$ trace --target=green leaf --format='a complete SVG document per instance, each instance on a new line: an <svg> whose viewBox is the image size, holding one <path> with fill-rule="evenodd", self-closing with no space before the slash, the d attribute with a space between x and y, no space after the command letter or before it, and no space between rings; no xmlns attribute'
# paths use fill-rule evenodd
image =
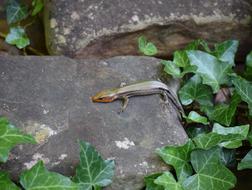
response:
<svg viewBox="0 0 252 190"><path fill-rule="evenodd" d="M252 67L246 67L246 69L242 76L246 79L250 81L252 81Z"/></svg>
<svg viewBox="0 0 252 190"><path fill-rule="evenodd" d="M206 51L210 51L207 44L204 40L198 39L200 40L196 40L190 43L186 46L184 50L178 50L174 52L173 57L173 61L178 67L182 67L185 68L191 65L188 64L190 63L187 55L186 51L191 50L196 50L200 47L198 46L202 46Z"/></svg>
<svg viewBox="0 0 252 190"><path fill-rule="evenodd" d="M214 93L217 93L220 88L221 83L222 84L228 84L229 80L227 74L231 73L231 65L224 62L219 61L217 58L207 53L200 51L193 51L193 50L187 52L190 62L191 65L193 65L197 66L197 70L195 73L201 76L202 80L203 80L203 84L206 84L212 87Z"/></svg>
<svg viewBox="0 0 252 190"><path fill-rule="evenodd" d="M193 127L195 126L187 128L186 127L186 132L190 138L193 138L199 135L200 134L205 134L209 132L209 129L206 127Z"/></svg>
<svg viewBox="0 0 252 190"><path fill-rule="evenodd" d="M205 41L201 39L199 41L199 46L203 47L203 50L207 52L207 53L211 53L212 52L209 47L206 41Z"/></svg>
<svg viewBox="0 0 252 190"><path fill-rule="evenodd" d="M244 76L246 79L251 81L252 79L252 51L247 55L245 65L246 63L246 69L244 73Z"/></svg>
<svg viewBox="0 0 252 190"><path fill-rule="evenodd" d="M177 66L174 62L167 60L169 61L163 60L161 62L165 67L164 66L164 71L168 74L174 77L175 78L182 78L185 74L190 73L191 73L195 72L197 68L194 66L187 65L189 66L182 68L181 68ZM182 73L181 71L182 69Z"/></svg>
<svg viewBox="0 0 252 190"><path fill-rule="evenodd" d="M180 78L182 77L181 74L180 68L173 62L172 61L168 61L162 60L161 63L165 66L164 69L165 72L171 75L175 78Z"/></svg>
<svg viewBox="0 0 252 190"><path fill-rule="evenodd" d="M35 16L36 15L43 9L44 5L42 0L33 0L32 3L33 8L32 12L32 16Z"/></svg>
<svg viewBox="0 0 252 190"><path fill-rule="evenodd" d="M173 62L174 62L176 66L181 67L185 67L189 66L189 59L188 59L186 51L180 50L174 52L174 57Z"/></svg>
<svg viewBox="0 0 252 190"><path fill-rule="evenodd" d="M222 135L227 135L231 134L238 135L236 139L224 142L219 145L222 146L226 148L237 148L241 146L242 146L242 140L245 140L247 137L249 130L249 125L244 125L232 127L224 127L217 123L215 123L213 127L212 133L213 132Z"/></svg>
<svg viewBox="0 0 252 190"><path fill-rule="evenodd" d="M252 169L252 151L251 149L241 161L238 165L238 169L237 167L238 170L248 169Z"/></svg>
<svg viewBox="0 0 252 190"><path fill-rule="evenodd" d="M19 49L21 49L29 45L30 43L30 41L26 34L24 29L19 26L15 27L11 27L10 29L10 32L6 37L5 41L10 44L12 45L16 45Z"/></svg>
<svg viewBox="0 0 252 190"><path fill-rule="evenodd" d="M222 163L226 166L229 167L233 167L233 168L235 167L237 162L236 161L236 149L227 149L223 147L222 146L221 151L220 158Z"/></svg>
<svg viewBox="0 0 252 190"><path fill-rule="evenodd" d="M246 62L245 63L247 67L252 67L252 51L250 51L250 52L246 57Z"/></svg>
<svg viewBox="0 0 252 190"><path fill-rule="evenodd" d="M149 56L153 56L153 55L157 54L157 50L156 46L152 43L151 42L147 42L146 38L143 36L142 36L138 38L138 44L140 52L141 52L145 55Z"/></svg>
<svg viewBox="0 0 252 190"><path fill-rule="evenodd" d="M192 169L189 163L190 158L190 154L194 147L194 145L191 140L187 140L189 141L185 144L181 146L167 146L156 150L157 154L169 165L173 166L176 172L177 178L180 180L178 181L183 181L184 179L192 174Z"/></svg>
<svg viewBox="0 0 252 190"><path fill-rule="evenodd" d="M229 40L221 43L215 44L215 48L214 55L220 60L229 64L233 66L234 64L234 58L238 48L239 42L236 40Z"/></svg>
<svg viewBox="0 0 252 190"><path fill-rule="evenodd" d="M209 53L211 52L211 51L208 46L207 42L201 39L196 39L198 40L195 40L190 43L186 46L185 50L198 50L201 46L203 49L203 50Z"/></svg>
<svg viewBox="0 0 252 190"><path fill-rule="evenodd" d="M194 101L198 102L201 105L206 105L210 106L213 104L212 101L213 98L211 89L207 86L201 83L201 78L197 75L192 76L190 79L179 91L179 97L183 105L188 105L192 103Z"/></svg>
<svg viewBox="0 0 252 190"><path fill-rule="evenodd" d="M28 10L27 6L23 4L18 0L8 0L8 1L6 9L6 13L8 25L9 24L15 23L24 19L28 16Z"/></svg>
<svg viewBox="0 0 252 190"><path fill-rule="evenodd" d="M19 129L10 124L8 120L6 118L0 117L0 162L6 162L8 158L8 155L11 149L15 146L19 144L26 143L30 143L34 144L36 143L34 138L32 136L25 134L21 133Z"/></svg>
<svg viewBox="0 0 252 190"><path fill-rule="evenodd" d="M146 177L144 177L144 181L146 186L145 190L163 190L165 189L161 186L154 183L155 179L162 175L162 173L155 173L157 174L153 174Z"/></svg>
<svg viewBox="0 0 252 190"><path fill-rule="evenodd" d="M190 73L194 73L197 69L197 67L192 65L190 65L188 66L183 68L181 73L180 78L182 78L185 74Z"/></svg>
<svg viewBox="0 0 252 190"><path fill-rule="evenodd" d="M250 145L252 145L252 130L251 130L248 135L247 138L248 142L249 140Z"/></svg>
<svg viewBox="0 0 252 190"><path fill-rule="evenodd" d="M237 93L240 95L241 99L247 103L249 108L249 114L252 115L252 84L248 81L238 76L232 78L232 82L234 85Z"/></svg>
<svg viewBox="0 0 252 190"><path fill-rule="evenodd" d="M230 126L231 122L232 122L238 105L241 101L241 100L240 96L236 93L233 94L235 95L233 95L230 103L229 104L225 104L225 103L217 105L214 107L207 107L209 108L204 110L211 121L215 121L222 124L226 126Z"/></svg>
<svg viewBox="0 0 252 190"><path fill-rule="evenodd" d="M0 186L2 190L19 190L21 189L17 187L16 184L15 184L10 180L9 176L6 172L0 171Z"/></svg>
<svg viewBox="0 0 252 190"><path fill-rule="evenodd" d="M180 183L177 182L174 177L170 172L166 172L164 173L162 174L164 175L159 176L154 182L159 185L163 186L165 189L166 190L183 190L183 189Z"/></svg>
<svg viewBox="0 0 252 190"><path fill-rule="evenodd" d="M69 178L57 173L51 172L48 171L45 167L42 161L40 161L29 170L22 172L20 178L20 182L23 188L27 190L54 190L58 189L63 190L78 190L78 184L73 183Z"/></svg>
<svg viewBox="0 0 252 190"><path fill-rule="evenodd" d="M112 182L112 178L114 174L114 170L115 166L114 161L110 160L103 160L98 152L88 143L81 141L80 142L80 163L77 167L76 171L76 175L74 177L74 181L79 183L81 186L80 190L92 190L92 188L95 188L104 187L108 185Z"/></svg>
<svg viewBox="0 0 252 190"><path fill-rule="evenodd" d="M216 147L208 150L194 150L191 154L191 162L194 169L196 173L195 175L191 176L184 181L183 186L185 190L190 190L194 189L201 190L226 190L230 189L234 187L236 183L236 178L233 173L229 170L221 163L219 159L220 157L220 149Z"/></svg>
<svg viewBox="0 0 252 190"><path fill-rule="evenodd" d="M192 122L196 123L200 123L205 125L209 124L208 119L206 117L202 116L196 112L194 111L190 111L189 115L187 116L183 115L184 118L186 119L187 123L194 123Z"/></svg>
<svg viewBox="0 0 252 190"><path fill-rule="evenodd" d="M244 139L246 139L247 136L249 131L249 124L245 125L243 125L232 127L224 127L217 123L215 123L213 127L213 130L212 131L216 133L224 135L233 134L238 134Z"/></svg>
<svg viewBox="0 0 252 190"><path fill-rule="evenodd" d="M200 44L199 41L201 40L195 40L193 41L188 44L187 45L185 48L185 50L198 50L199 44Z"/></svg>
<svg viewBox="0 0 252 190"><path fill-rule="evenodd" d="M201 134L192 139L193 140L197 148L205 149L209 149L218 145L223 142L229 141L233 141L237 139L238 138L242 138L241 135L237 134L230 134L224 135L218 134L214 132L212 132L205 134Z"/></svg>

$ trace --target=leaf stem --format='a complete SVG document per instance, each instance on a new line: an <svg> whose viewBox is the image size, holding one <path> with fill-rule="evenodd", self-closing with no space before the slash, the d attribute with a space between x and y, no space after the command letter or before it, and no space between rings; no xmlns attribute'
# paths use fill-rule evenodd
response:
<svg viewBox="0 0 252 190"><path fill-rule="evenodd" d="M248 106L243 104L239 104L238 107L242 109L248 109Z"/></svg>
<svg viewBox="0 0 252 190"><path fill-rule="evenodd" d="M33 18L32 21L23 26L24 28L25 29L30 26L35 22L35 18Z"/></svg>
<svg viewBox="0 0 252 190"><path fill-rule="evenodd" d="M28 46L27 49L36 55L41 56L43 56L46 55L42 53L30 46Z"/></svg>
<svg viewBox="0 0 252 190"><path fill-rule="evenodd" d="M30 46L29 46L25 48L27 48L27 49L36 55L40 56L44 56L45 54L42 53ZM5 39L7 35L8 34L5 34L1 32L0 33L0 38L4 38ZM27 55L26 51L24 49L24 54Z"/></svg>
<svg viewBox="0 0 252 190"><path fill-rule="evenodd" d="M26 57L27 55L26 48L23 48L23 53Z"/></svg>
<svg viewBox="0 0 252 190"><path fill-rule="evenodd" d="M7 35L1 32L0 33L0 37L2 38L6 38Z"/></svg>

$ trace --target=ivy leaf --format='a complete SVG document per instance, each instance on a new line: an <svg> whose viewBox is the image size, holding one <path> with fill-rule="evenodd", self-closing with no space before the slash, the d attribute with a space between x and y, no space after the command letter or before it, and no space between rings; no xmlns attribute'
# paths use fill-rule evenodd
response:
<svg viewBox="0 0 252 190"><path fill-rule="evenodd" d="M185 144L181 146L167 146L156 150L157 154L169 165L173 166L176 172L177 177L179 181L183 181L184 179L192 174L192 169L189 163L188 163L190 159L190 154L194 147L194 145L191 140L187 140L189 141Z"/></svg>
<svg viewBox="0 0 252 190"><path fill-rule="evenodd" d="M241 161L238 165L238 169L237 167L238 170L248 169L252 169L252 151L251 149Z"/></svg>
<svg viewBox="0 0 252 190"><path fill-rule="evenodd" d="M199 41L201 40L197 39L199 40L195 40L191 42L188 44L187 45L185 48L185 50L198 50L199 45Z"/></svg>
<svg viewBox="0 0 252 190"><path fill-rule="evenodd" d="M194 101L198 102L201 105L205 105L212 106L212 98L213 100L211 89L207 86L201 83L201 78L197 75L192 76L190 79L179 91L179 97L183 105L188 105L192 103Z"/></svg>
<svg viewBox="0 0 252 190"><path fill-rule="evenodd" d="M12 45L16 45L19 49L21 49L29 45L30 43L30 41L26 34L24 29L19 26L15 27L11 27L10 29L10 32L6 37L5 41L10 44Z"/></svg>
<svg viewBox="0 0 252 190"><path fill-rule="evenodd" d="M185 74L190 73L194 73L197 69L197 67L192 65L190 65L188 66L183 68L181 73L180 78L182 78Z"/></svg>
<svg viewBox="0 0 252 190"><path fill-rule="evenodd" d="M88 143L81 141L80 142L80 163L77 167L76 171L76 175L74 177L74 181L79 183L81 187L80 190L92 190L92 188L96 189L97 188L104 187L108 185L112 182L112 178L114 174L114 168L115 166L114 161L110 160L103 160L98 152Z"/></svg>
<svg viewBox="0 0 252 190"><path fill-rule="evenodd" d="M144 177L144 181L146 186L145 190L163 190L165 189L161 186L154 183L155 179L157 179L160 175L161 177L162 173L156 173L158 174L153 174L146 177Z"/></svg>
<svg viewBox="0 0 252 190"><path fill-rule="evenodd" d="M236 40L229 40L221 43L215 44L215 50L213 54L220 60L229 64L233 66L234 64L234 58L238 48L239 42Z"/></svg>
<svg viewBox="0 0 252 190"><path fill-rule="evenodd" d="M194 150L191 154L191 162L194 169L196 173L195 175L191 176L184 181L183 186L185 190L190 190L194 189L203 190L215 190L217 189L226 190L230 189L234 187L236 183L236 178L233 173L224 166L220 161L220 149L216 147L208 150Z"/></svg>
<svg viewBox="0 0 252 190"><path fill-rule="evenodd" d="M250 52L246 57L246 62L245 63L247 67L252 67L252 51L250 51Z"/></svg>
<svg viewBox="0 0 252 190"><path fill-rule="evenodd" d="M17 187L16 184L15 184L10 180L9 176L6 172L0 171L0 186L2 190L19 190L21 189Z"/></svg>
<svg viewBox="0 0 252 190"><path fill-rule="evenodd" d="M223 147L222 146L221 151L220 158L222 163L226 166L229 167L233 167L233 168L235 167L237 162L236 161L236 149L227 149Z"/></svg>
<svg viewBox="0 0 252 190"><path fill-rule="evenodd" d="M174 77L175 78L182 78L185 74L190 73L191 73L195 72L197 68L194 66L189 65L189 66L182 68L178 67L174 62L167 60L169 61L163 60L161 62L165 67L164 66L164 71L168 74ZM180 71L183 70L182 72Z"/></svg>
<svg viewBox="0 0 252 190"><path fill-rule="evenodd" d="M176 78L181 78L186 74L195 72L197 69L197 67L189 64L190 63L188 58L187 51L188 50L193 50L198 48L198 46L202 43L203 45L203 41L201 40L196 40L187 45L188 46L184 49L186 50L178 50L174 52L173 61L162 61L162 62L165 66L164 71Z"/></svg>
<svg viewBox="0 0 252 190"><path fill-rule="evenodd" d="M222 146L226 148L233 148L231 149L237 148L241 146L242 146L242 140L245 140L247 137L249 130L249 125L244 125L232 127L224 127L217 123L215 123L213 127L213 128L212 132L223 135L235 134L238 135L236 139L224 142L219 145Z"/></svg>
<svg viewBox="0 0 252 190"><path fill-rule="evenodd" d="M200 123L205 125L209 124L208 119L206 117L202 116L196 112L194 111L189 111L191 112L187 115L189 116L183 115L183 118L185 118L188 124L189 123L194 123L192 122L196 123Z"/></svg>
<svg viewBox="0 0 252 190"><path fill-rule="evenodd" d="M164 71L175 78L179 78L183 77L181 75L181 71L180 69L174 62L170 61L162 60L161 62L164 66Z"/></svg>
<svg viewBox="0 0 252 190"><path fill-rule="evenodd" d="M247 138L248 142L249 140L250 145L252 145L252 130L251 130L248 135Z"/></svg>
<svg viewBox="0 0 252 190"><path fill-rule="evenodd" d="M222 124L226 126L230 126L231 123L235 114L238 105L241 101L241 100L240 96L236 93L234 93L231 100L230 104L225 104L225 103L217 105L214 107L206 107L205 111L207 115L211 121L215 121Z"/></svg>
<svg viewBox="0 0 252 190"><path fill-rule="evenodd" d="M196 39L198 40L195 40L190 43L186 46L185 50L198 50L201 46L203 49L203 50L209 53L211 52L211 51L208 46L207 42L201 39Z"/></svg>
<svg viewBox="0 0 252 190"><path fill-rule="evenodd" d="M174 177L170 172L166 172L164 173L162 174L164 175L159 176L154 182L159 185L163 186L165 189L166 190L183 190L183 189L180 183L177 182Z"/></svg>
<svg viewBox="0 0 252 190"><path fill-rule="evenodd" d="M19 144L26 143L30 143L35 144L36 142L34 138L30 135L25 134L21 133L19 129L10 124L8 120L5 118L1 117L0 120L0 162L6 162L8 158L8 155L11 149L15 146Z"/></svg>
<svg viewBox="0 0 252 190"><path fill-rule="evenodd" d="M176 66L181 67L185 67L189 66L189 59L188 59L186 51L182 50L178 50L174 52L174 57L173 62L174 62Z"/></svg>
<svg viewBox="0 0 252 190"><path fill-rule="evenodd" d="M141 52L145 55L149 56L153 56L153 55L157 54L157 50L156 46L152 43L151 42L147 42L146 38L143 36L142 36L138 38L138 44L140 52Z"/></svg>
<svg viewBox="0 0 252 190"><path fill-rule="evenodd" d="M194 138L193 137L193 142L194 142L197 148L205 149L209 149L218 145L223 142L229 141L233 141L237 139L237 138L241 139L242 138L241 135L237 134L232 134L224 135L218 134L214 132L209 132L211 133L204 134L200 134Z"/></svg>
<svg viewBox="0 0 252 190"><path fill-rule="evenodd" d="M43 9L44 5L42 0L33 0L32 3L33 8L32 12L32 16L35 16L36 15Z"/></svg>
<svg viewBox="0 0 252 190"><path fill-rule="evenodd" d="M199 46L203 47L203 50L207 52L207 53L211 53L211 51L206 41L201 39L199 41Z"/></svg>
<svg viewBox="0 0 252 190"><path fill-rule="evenodd" d="M23 188L27 190L35 190L33 189L40 190L53 190L57 189L64 190L78 190L78 184L73 183L69 178L57 173L51 172L48 171L45 167L42 161L40 161L29 170L22 172L20 178L20 182Z"/></svg>
<svg viewBox="0 0 252 190"><path fill-rule="evenodd" d="M246 57L246 63L245 61L246 67L246 69L244 73L244 77L249 80L251 81L252 79L252 50Z"/></svg>
<svg viewBox="0 0 252 190"><path fill-rule="evenodd" d="M252 81L252 67L246 67L246 69L244 73L243 72L243 77L248 80L251 81Z"/></svg>
<svg viewBox="0 0 252 190"><path fill-rule="evenodd" d="M205 134L209 132L209 129L206 127L190 127L186 129L186 132L190 138L193 138L199 135L200 134Z"/></svg>
<svg viewBox="0 0 252 190"><path fill-rule="evenodd" d="M197 71L195 73L202 77L202 81L203 79L203 84L206 84L212 87L214 93L217 93L219 89L221 84L226 84L229 82L227 74L231 73L231 65L224 62L219 61L217 58L207 53L201 51L197 51L191 50L193 51L187 51L187 54L189 58L191 66L192 65L198 66L197 67Z"/></svg>
<svg viewBox="0 0 252 190"><path fill-rule="evenodd" d="M18 0L8 0L8 1L6 9L6 13L8 25L9 24L15 23L24 19L28 16L28 10L27 6L23 4Z"/></svg>
<svg viewBox="0 0 252 190"><path fill-rule="evenodd" d="M234 77L233 76L232 82L234 85L237 93L240 95L241 99L247 103L249 108L249 114L252 115L252 84L248 81L238 76Z"/></svg>

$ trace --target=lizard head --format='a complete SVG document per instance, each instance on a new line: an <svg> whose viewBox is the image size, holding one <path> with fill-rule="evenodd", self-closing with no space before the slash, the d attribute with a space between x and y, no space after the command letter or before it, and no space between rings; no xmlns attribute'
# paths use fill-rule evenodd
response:
<svg viewBox="0 0 252 190"><path fill-rule="evenodd" d="M91 97L93 102L110 102L114 101L117 97L116 92L115 94L115 89L107 89L109 90L104 90Z"/></svg>

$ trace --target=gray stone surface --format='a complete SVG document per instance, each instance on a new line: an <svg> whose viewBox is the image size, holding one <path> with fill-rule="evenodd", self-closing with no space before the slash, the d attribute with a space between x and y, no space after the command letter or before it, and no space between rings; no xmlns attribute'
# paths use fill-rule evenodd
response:
<svg viewBox="0 0 252 190"><path fill-rule="evenodd" d="M202 38L207 40L211 44L229 39L238 39L241 43L240 53L246 53L246 47L251 47L252 43L251 35L252 29L250 28L252 4L251 0L213 0L209 1L203 0L147 0L149 1L133 0L128 1L122 0L80 0L76 1L66 0L49 0L46 10L46 15L44 21L45 22L47 46L51 54L61 54L79 58L96 57L109 57L117 55L135 55L139 53L137 49L137 39L140 35L144 35L158 46L159 50L159 56L170 56L174 50L185 46L185 44L195 39Z"/></svg>
<svg viewBox="0 0 252 190"><path fill-rule="evenodd" d="M116 163L116 173L114 182L108 189L115 190L122 189L134 190L143 187L143 176L150 173L167 169L154 152L156 148L168 144L179 144L185 142L187 138L186 134L178 118L177 110L170 106L164 105L163 101L159 95L140 97L132 97L124 113L118 113L121 107L121 101L105 104L91 102L90 96L105 88L117 87L122 82L130 83L141 80L156 79L160 78L169 85L172 90L176 91L178 83L164 76L162 72L162 67L158 59L142 57L117 57L102 61L90 60L81 60L77 61L64 57L10 57L0 56L0 115L6 116L18 127L27 132L33 134L39 143L38 145L20 145L12 151L8 162L0 167L11 172L12 177L16 179L21 170L31 167L36 161L41 159L45 162L48 169L68 175L73 175L79 158L77 139L88 141L97 148L104 158L114 158Z"/></svg>

